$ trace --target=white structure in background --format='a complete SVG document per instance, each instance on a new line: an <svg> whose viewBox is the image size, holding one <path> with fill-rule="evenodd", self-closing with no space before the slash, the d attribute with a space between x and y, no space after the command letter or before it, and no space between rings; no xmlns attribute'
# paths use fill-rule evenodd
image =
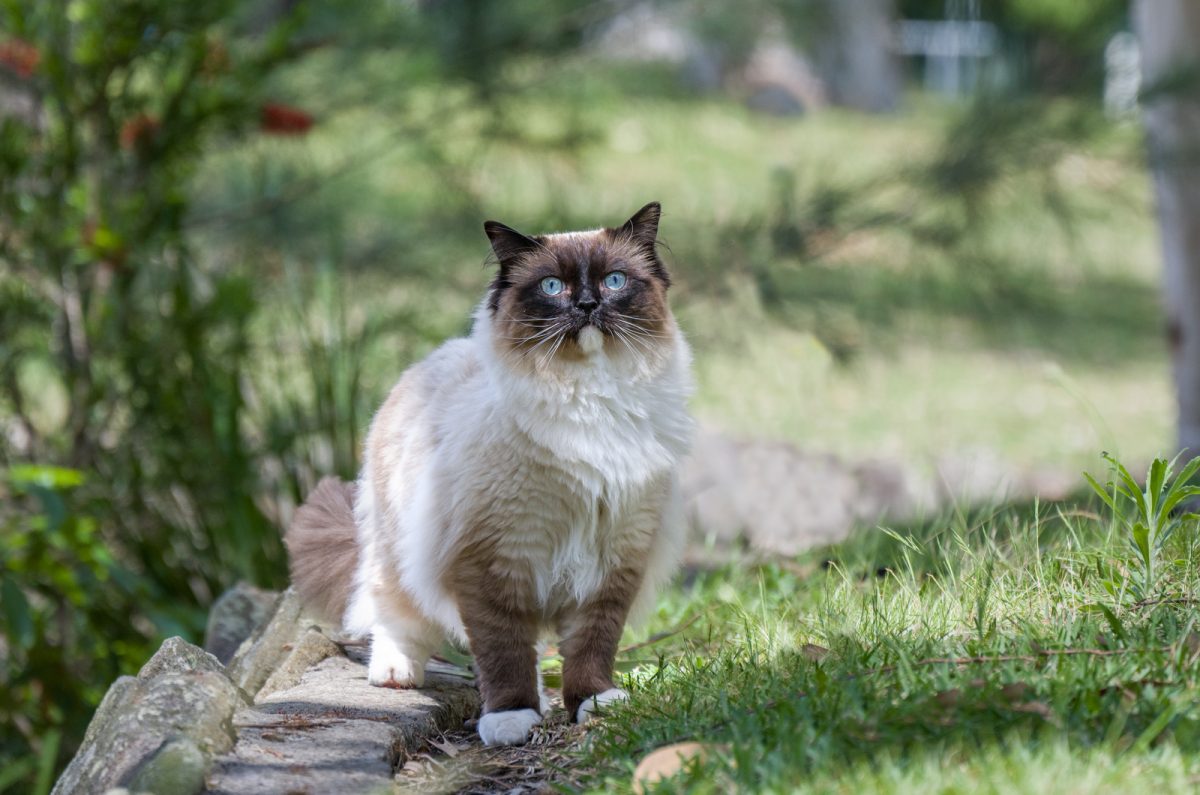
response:
<svg viewBox="0 0 1200 795"><path fill-rule="evenodd" d="M973 92L978 84L982 61L996 54L1000 37L995 26L980 19L980 0L945 0L945 20L903 20L899 22L897 49L901 55L925 57L924 83L926 90L958 98Z"/></svg>
<svg viewBox="0 0 1200 795"><path fill-rule="evenodd" d="M1138 97L1141 81L1141 54L1136 36L1130 32L1119 32L1111 38L1105 48L1105 69L1104 104L1107 115L1111 118L1124 118L1134 116L1137 111Z"/></svg>

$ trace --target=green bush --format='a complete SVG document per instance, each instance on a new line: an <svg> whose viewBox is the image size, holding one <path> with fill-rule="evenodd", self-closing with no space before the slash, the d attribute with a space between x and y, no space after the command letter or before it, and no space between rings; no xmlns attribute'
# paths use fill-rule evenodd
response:
<svg viewBox="0 0 1200 795"><path fill-rule="evenodd" d="M68 5L12 0L0 6L0 93L15 111L0 121L0 415L10 428L0 438L0 460L9 464L0 491L0 584L5 629L0 654L0 786L42 791L70 752L109 681L135 669L164 634L199 635L210 598L237 578L279 586L286 568L278 531L255 500L266 443L247 432L244 384L252 351L248 327L257 305L254 285L241 274L201 267L184 232L188 182L204 147L251 133L298 134L313 122L307 114L262 96L266 76L298 52L291 17L252 35L238 21L238 4L228 1L189 4L156 0L76 0Z"/></svg>

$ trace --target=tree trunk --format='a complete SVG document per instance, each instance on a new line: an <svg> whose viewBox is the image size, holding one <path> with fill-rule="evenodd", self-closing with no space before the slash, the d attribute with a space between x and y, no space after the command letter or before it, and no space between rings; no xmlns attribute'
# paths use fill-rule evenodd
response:
<svg viewBox="0 0 1200 795"><path fill-rule="evenodd" d="M899 64L894 50L895 12L893 0L826 0L821 7L825 14L823 36L816 49L819 69L831 101L839 105L869 112L891 112L899 105L901 84Z"/></svg>
<svg viewBox="0 0 1200 795"><path fill-rule="evenodd" d="M1149 160L1156 190L1164 263L1164 290L1168 338L1174 365L1178 404L1178 448L1200 456L1200 3L1195 0L1136 0L1133 16L1141 49L1144 101L1143 111L1148 141Z"/></svg>

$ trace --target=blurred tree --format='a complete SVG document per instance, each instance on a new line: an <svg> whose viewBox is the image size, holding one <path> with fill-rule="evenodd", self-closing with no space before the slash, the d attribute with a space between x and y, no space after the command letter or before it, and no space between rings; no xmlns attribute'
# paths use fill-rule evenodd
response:
<svg viewBox="0 0 1200 795"><path fill-rule="evenodd" d="M1142 52L1144 117L1147 130L1150 165L1154 178L1162 236L1167 330L1174 365L1179 410L1178 446L1195 454L1200 450L1200 4L1192 0L1138 0L1133 10Z"/></svg>
<svg viewBox="0 0 1200 795"><path fill-rule="evenodd" d="M825 24L825 35L816 44L817 60L831 100L837 104L870 112L886 112L895 110L899 104L901 86L899 66L893 48L896 11L893 0L826 0L821 9Z"/></svg>
<svg viewBox="0 0 1200 795"><path fill-rule="evenodd" d="M184 231L189 182L205 146L252 133L299 135L312 121L305 113L262 96L268 74L300 52L290 19L264 33L246 34L237 17L247 6L234 0L190 4L166 0L8 0L0 5L0 111L0 183L0 464L0 643L0 779L34 793L43 791L60 758L71 752L107 682L136 666L163 634L197 635L207 601L237 578L279 585L286 568L278 531L256 503L261 443L246 432L244 378L251 351L248 328L257 300L245 275L201 266Z"/></svg>

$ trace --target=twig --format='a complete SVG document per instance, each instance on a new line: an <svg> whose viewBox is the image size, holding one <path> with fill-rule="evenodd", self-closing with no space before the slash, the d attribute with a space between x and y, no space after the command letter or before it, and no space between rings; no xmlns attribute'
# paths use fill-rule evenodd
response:
<svg viewBox="0 0 1200 795"><path fill-rule="evenodd" d="M1144 599L1133 603L1132 607L1146 607L1164 604L1195 605L1200 604L1200 600L1184 597L1167 597L1169 598L1149 599Z"/></svg>
<svg viewBox="0 0 1200 795"><path fill-rule="evenodd" d="M633 651L655 644L663 640L681 633L697 622L704 614L699 613L692 616L684 622L673 629L656 633L645 640L641 642L630 645L619 650L620 655Z"/></svg>
<svg viewBox="0 0 1200 795"><path fill-rule="evenodd" d="M1040 650L1033 654L1023 655L1004 655L964 657L954 658L946 657L928 658L912 662L911 666L944 665L968 665L1007 662L1036 662L1044 659L1062 656L1084 656L1107 657L1137 653L1168 652L1174 649L1173 645L1163 647L1110 649L1074 648L1051 650ZM875 674L891 672L899 668L899 664L892 664L848 675L844 679L853 679Z"/></svg>

